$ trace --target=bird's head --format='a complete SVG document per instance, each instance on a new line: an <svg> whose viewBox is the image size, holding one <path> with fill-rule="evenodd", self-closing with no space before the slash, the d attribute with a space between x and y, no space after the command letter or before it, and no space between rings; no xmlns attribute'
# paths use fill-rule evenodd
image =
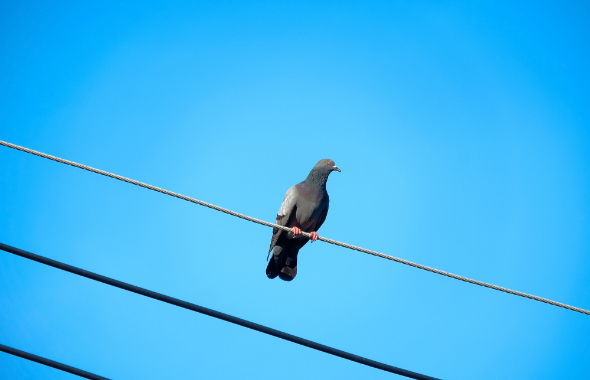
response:
<svg viewBox="0 0 590 380"><path fill-rule="evenodd" d="M308 176L306 180L307 181L321 186L325 186L327 180L330 173L334 171L342 172L335 164L333 160L329 159L323 159L318 162L311 171Z"/></svg>
<svg viewBox="0 0 590 380"><path fill-rule="evenodd" d="M336 171L341 172L341 171L335 164L333 160L329 159L324 159L322 160L321 160L315 165L314 170L328 174L332 172L332 171Z"/></svg>

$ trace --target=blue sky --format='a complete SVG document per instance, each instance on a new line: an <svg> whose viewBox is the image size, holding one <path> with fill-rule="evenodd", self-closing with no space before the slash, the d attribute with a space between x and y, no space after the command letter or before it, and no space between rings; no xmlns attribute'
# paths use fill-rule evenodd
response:
<svg viewBox="0 0 590 380"><path fill-rule="evenodd" d="M342 170L329 179L330 214L318 234L468 277L590 309L590 109L590 8L582 2L260 2L5 2L0 3L0 139L139 180L272 222L288 187L303 180L317 160L331 157ZM445 379L580 379L590 373L590 320L588 316L468 284L321 242L307 245L300 253L297 279L290 283L265 278L270 229L137 187L0 146L0 242L399 367ZM297 379L396 378L386 373L66 273L0 251L0 343L116 379L270 378ZM71 379L75 376L0 353L0 379Z"/></svg>

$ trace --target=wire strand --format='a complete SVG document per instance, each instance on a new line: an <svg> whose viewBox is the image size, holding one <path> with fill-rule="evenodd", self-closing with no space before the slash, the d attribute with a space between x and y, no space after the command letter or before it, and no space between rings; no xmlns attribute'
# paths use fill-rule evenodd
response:
<svg viewBox="0 0 590 380"><path fill-rule="evenodd" d="M154 299L200 313L270 335L320 351L375 368L407 377L419 380L438 380L435 378L392 366L343 351L324 345L262 325L184 301L104 276L76 267L1 243L0 244L0 250L50 266L109 285Z"/></svg>
<svg viewBox="0 0 590 380"><path fill-rule="evenodd" d="M58 362L39 356L4 345L0 344L0 351L35 362L66 372L88 379L95 380L109 380L109 379L71 366Z"/></svg>
<svg viewBox="0 0 590 380"><path fill-rule="evenodd" d="M259 224L292 232L291 228L268 222L242 214L193 198L128 178L57 157L13 144L0 140L0 145L4 146L75 167L133 184L148 189L181 199ZM541 302L584 314L590 315L590 311L548 299L502 287L450 273L406 260L374 251L319 236L317 239L328 243L382 258L448 277L465 282ZM302 231L301 234L306 237L310 237L310 234Z"/></svg>

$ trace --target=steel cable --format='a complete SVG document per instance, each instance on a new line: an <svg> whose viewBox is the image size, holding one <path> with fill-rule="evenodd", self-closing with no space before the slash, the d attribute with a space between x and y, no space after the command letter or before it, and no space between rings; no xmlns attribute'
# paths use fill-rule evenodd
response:
<svg viewBox="0 0 590 380"><path fill-rule="evenodd" d="M128 178L57 157L0 140L1 145L55 161L126 182L194 203L234 216L256 223L270 227L278 228L287 231L292 231L291 228L268 222L258 219L190 197L144 183ZM353 250L365 253L434 273L469 283L515 295L588 315L590 315L590 311L551 300L472 279L447 272L399 258L319 236L318 240ZM309 237L310 233L302 232L302 235Z"/></svg>

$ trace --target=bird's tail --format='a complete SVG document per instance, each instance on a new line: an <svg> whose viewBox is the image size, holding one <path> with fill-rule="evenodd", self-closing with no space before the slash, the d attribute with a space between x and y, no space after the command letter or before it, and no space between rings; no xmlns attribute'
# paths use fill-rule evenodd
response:
<svg viewBox="0 0 590 380"><path fill-rule="evenodd" d="M273 256L268 263L266 270L266 274L269 279L273 279L277 277L279 275L280 269L275 260Z"/></svg>
<svg viewBox="0 0 590 380"><path fill-rule="evenodd" d="M266 271L267 276L271 279L278 277L286 281L290 281L294 279L297 273L297 253L294 247L287 247L275 246L274 252L268 263Z"/></svg>

